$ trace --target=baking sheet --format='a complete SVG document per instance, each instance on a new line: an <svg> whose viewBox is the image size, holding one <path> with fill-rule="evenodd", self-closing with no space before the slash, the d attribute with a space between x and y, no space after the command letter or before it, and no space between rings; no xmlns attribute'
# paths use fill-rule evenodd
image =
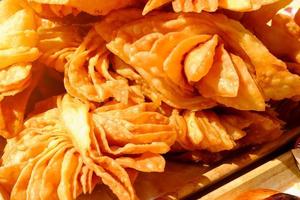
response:
<svg viewBox="0 0 300 200"><path fill-rule="evenodd" d="M282 155L262 165L238 178L202 197L200 200L216 200L233 199L242 193L248 190L258 188L262 188L271 189L294 195L300 196L300 172L290 150Z"/></svg>

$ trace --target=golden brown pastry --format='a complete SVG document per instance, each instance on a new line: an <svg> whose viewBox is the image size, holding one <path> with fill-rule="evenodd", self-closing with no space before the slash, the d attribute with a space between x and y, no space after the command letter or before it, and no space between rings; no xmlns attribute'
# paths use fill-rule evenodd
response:
<svg viewBox="0 0 300 200"><path fill-rule="evenodd" d="M25 127L18 137L7 141L0 169L0 184L10 195L10 199L23 199L25 195L27 199L75 199L81 193L91 193L96 184L106 184L119 199L136 199L132 179L137 171L148 172L163 172L166 160L160 155L168 152L176 137L176 132L170 124L168 118L156 112L156 106L150 103L135 105L124 104L112 102L91 112L88 105L68 95L58 98L58 106L30 117L25 123ZM47 104L46 101L37 108L41 111ZM48 103L52 104L52 98Z"/></svg>
<svg viewBox="0 0 300 200"><path fill-rule="evenodd" d="M256 190L251 190L246 192L242 194L234 200L296 200L300 199L298 197L287 194L281 193L277 191L268 189L254 189Z"/></svg>
<svg viewBox="0 0 300 200"><path fill-rule="evenodd" d="M183 109L203 109L213 107L215 102L230 107L242 110L254 110L261 111L265 110L265 101L272 99L278 100L295 96L299 93L300 77L289 72L285 63L273 56L256 37L236 21L227 18L220 14L211 14L205 13L197 14L184 14L162 13L146 16L127 24L121 17L126 11L118 11L110 15L100 23L96 24L96 30L108 43L107 48L136 70L153 90L158 94L162 101L173 107ZM110 23L110 28L100 28L105 27ZM136 10L130 12L140 12Z"/></svg>
<svg viewBox="0 0 300 200"><path fill-rule="evenodd" d="M144 9L143 14L146 14L151 11L160 7L161 6L172 2L172 5L175 12L197 12L199 13L203 11L211 12L215 12L219 7L222 8L235 11L243 12L247 11L251 11L259 9L261 6L271 4L278 1L279 0L245 0L241 1L229 0L199 0L195 1L191 0L148 0L148 1Z"/></svg>
<svg viewBox="0 0 300 200"><path fill-rule="evenodd" d="M115 10L133 5L134 5L140 2L140 0L112 0L108 1L98 0L27 0L30 6L41 16L47 18L51 18L62 17L70 15L77 15L81 12L85 12L91 15L107 15L110 11Z"/></svg>

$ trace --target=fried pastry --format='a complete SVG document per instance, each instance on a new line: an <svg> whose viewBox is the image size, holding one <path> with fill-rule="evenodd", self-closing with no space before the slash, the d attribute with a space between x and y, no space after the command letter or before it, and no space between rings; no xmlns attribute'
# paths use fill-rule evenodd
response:
<svg viewBox="0 0 300 200"><path fill-rule="evenodd" d="M66 94L63 98L58 100L58 106L32 117L25 122L25 128L17 138L9 140L4 151L3 162L0 168L1 185L5 190L10 192L10 199L50 199L75 199L80 193L91 193L96 184L104 184L109 186L119 199L136 199L132 181L127 171L160 172L164 170L165 161L161 155L169 151L176 138L176 132L169 123L169 119L155 111L156 107L152 104L131 105L112 102L91 112L88 105Z"/></svg>
<svg viewBox="0 0 300 200"><path fill-rule="evenodd" d="M200 150L205 150L213 153L231 150L250 145L260 144L277 139L283 133L282 128L282 122L274 116L255 112L232 110L224 111L219 114L212 110L208 110L204 111L199 111L195 112L189 111L185 111L180 115L178 111L174 111L171 117L171 121L176 125L178 134L177 142L183 149L191 151Z"/></svg>
<svg viewBox="0 0 300 200"><path fill-rule="evenodd" d="M83 30L77 25L66 25L57 23L47 20L43 20L41 25L37 31L39 38L38 48L41 52L41 56L39 57L39 61L47 66L55 69L60 72L64 72L65 66L78 46L80 45L83 40Z"/></svg>
<svg viewBox="0 0 300 200"><path fill-rule="evenodd" d="M81 12L85 12L91 15L107 15L110 11L134 5L140 2L139 0L112 0L108 1L98 0L60 0L28 0L31 7L41 16L47 18L51 18L62 17L70 15L77 15Z"/></svg>
<svg viewBox="0 0 300 200"><path fill-rule="evenodd" d="M229 0L200 0L196 1L190 0L148 0L148 1L143 11L143 14L147 14L147 13L168 3L172 3L173 8L175 12L195 12L199 13L203 11L211 12L215 12L219 7L222 8L230 10L242 12L249 11L257 10L262 7L260 6L271 4L280 0L245 0L241 1Z"/></svg>
<svg viewBox="0 0 300 200"><path fill-rule="evenodd" d="M39 51L37 47L38 37L36 30L38 25L38 21L33 13L24 2L16 0L5 0L0 2L0 60L1 58L0 67L0 135L9 138L15 136L21 129L23 125L23 118L27 103L32 91L37 83L36 80L32 81L32 77L37 78L37 80L42 69L41 69L38 64L32 64L39 56ZM35 71L35 75L33 75L33 71Z"/></svg>

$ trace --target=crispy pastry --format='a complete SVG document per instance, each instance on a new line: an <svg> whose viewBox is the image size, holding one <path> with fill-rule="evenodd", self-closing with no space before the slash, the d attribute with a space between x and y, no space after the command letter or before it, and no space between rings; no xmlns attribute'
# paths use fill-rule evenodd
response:
<svg viewBox="0 0 300 200"><path fill-rule="evenodd" d="M203 11L211 12L215 12L219 7L222 8L230 10L243 12L248 11L258 10L261 6L271 4L280 0L244 0L240 1L232 0L200 0L196 1L190 0L148 0L148 1L143 11L144 15L155 9L159 8L159 7L168 3L172 2L172 5L175 12L195 12L199 13Z"/></svg>
<svg viewBox="0 0 300 200"><path fill-rule="evenodd" d="M110 41L105 31L111 31L96 28L105 25L106 21L100 22L95 28L101 36L109 42L107 48L136 70L162 99L166 103L176 108L195 109L202 109L214 106L213 102L215 101L226 106L242 110L254 110L261 111L265 109L265 101L272 99L281 99L296 96L299 92L300 77L289 72L286 65L271 54L267 50L257 38L236 21L227 18L220 14L214 14L202 13L197 15L193 14L156 13L122 25L118 22L124 12L120 11L112 14L115 18L108 16L113 28L109 35L114 35L114 39Z"/></svg>
<svg viewBox="0 0 300 200"><path fill-rule="evenodd" d="M54 108L33 116L25 122L25 127L18 138L9 140L5 148L0 169L0 184L6 191L10 192L10 199L58 199L75 199L80 193L91 193L96 184L102 183L109 186L119 199L136 199L130 175L134 172L160 172L164 170L165 161L161 155L169 151L176 138L176 132L169 123L168 118L156 112L156 107L150 103L131 105L112 102L89 113L89 106L66 94L58 103L58 107Z"/></svg>
<svg viewBox="0 0 300 200"><path fill-rule="evenodd" d="M39 51L37 47L38 37L36 30L38 25L38 21L35 17L34 13L30 10L24 2L16 0L4 0L0 2L0 60L1 58L0 67L0 135L9 138L14 136L19 132L23 125L23 118L27 103L32 91L37 83L36 80L32 81L32 77L38 79L41 69L38 64L32 64L39 56Z"/></svg>
<svg viewBox="0 0 300 200"><path fill-rule="evenodd" d="M50 18L63 17L69 15L77 15L81 12L85 12L91 15L107 15L110 11L115 10L133 5L134 5L140 2L140 0L111 0L107 1L99 0L27 0L32 8L41 16L46 18Z"/></svg>
<svg viewBox="0 0 300 200"><path fill-rule="evenodd" d="M205 150L211 152L218 152L236 149L242 147L253 145L260 144L277 139L282 133L282 122L272 115L256 113L257 112L241 111L233 110L224 112L217 114L213 111L208 110L206 111L199 111L195 112L189 111L184 111L181 115L176 111L174 111L171 117L172 124L175 124L178 133L177 142L183 149L191 151L200 150Z"/></svg>

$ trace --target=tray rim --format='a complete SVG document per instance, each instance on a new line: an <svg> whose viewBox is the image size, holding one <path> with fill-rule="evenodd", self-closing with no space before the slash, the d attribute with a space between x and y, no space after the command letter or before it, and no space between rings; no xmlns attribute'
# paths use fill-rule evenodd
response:
<svg viewBox="0 0 300 200"><path fill-rule="evenodd" d="M264 144L261 148L255 149L235 157L229 159L225 159L220 165L213 168L207 172L203 174L204 179L200 179L196 182L192 182L187 184L180 188L174 188L174 192L169 192L159 197L158 199L167 199L171 200L178 199L182 199L201 191L205 190L207 187L212 185L235 173L260 160L266 156L272 153L278 149L286 145L295 138L300 135L300 127L295 128L285 132L277 139L271 142Z"/></svg>

